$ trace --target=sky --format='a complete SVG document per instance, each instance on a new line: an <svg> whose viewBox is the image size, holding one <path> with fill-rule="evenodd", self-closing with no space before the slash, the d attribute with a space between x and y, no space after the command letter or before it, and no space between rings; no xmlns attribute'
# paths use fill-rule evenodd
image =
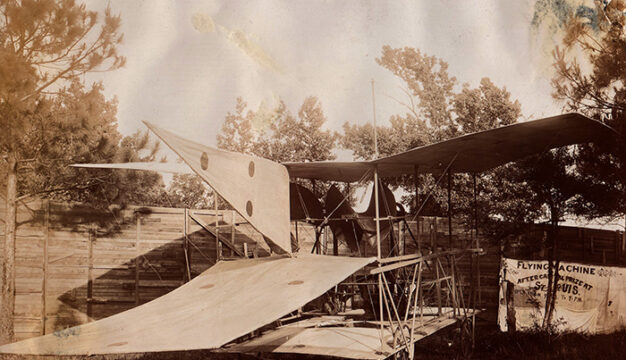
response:
<svg viewBox="0 0 626 360"><path fill-rule="evenodd" d="M87 8L101 11L108 5L113 13L121 15L124 40L118 51L127 57L126 67L115 71L88 75L86 81L103 81L108 97L117 96L119 129L125 136L145 127L140 121L145 120L174 131L183 136L210 145L216 145L216 136L227 113L234 110L237 97L242 97L253 110L270 110L282 99L294 115L305 98L312 95L320 99L330 129L339 130L344 122L360 123L371 122L373 117L371 80L375 85L376 116L379 124L385 124L391 115L404 113L405 109L397 100L403 100L402 81L375 62L385 44L394 47L413 47L448 62L450 74L458 79L459 85L466 83L475 88L484 76L511 92L512 98L521 101L524 120L559 114L562 107L551 98L551 52L559 38L559 9L549 0L529 1L505 0L459 1L226 1L87 0ZM578 5L586 2L573 0Z"/></svg>
<svg viewBox="0 0 626 360"><path fill-rule="evenodd" d="M141 121L145 120L207 145L215 146L217 134L227 113L234 110L237 97L242 97L253 111L268 112L282 99L294 115L306 97L311 95L319 98L327 118L327 127L340 132L343 122L360 123L371 122L373 118L371 80L375 85L376 116L378 124L386 124L391 116L407 112L398 100L404 100L403 82L376 63L383 46L417 48L423 53L443 59L449 64L449 73L457 78L459 87L466 83L475 88L483 77L489 77L496 85L506 88L522 105L523 121L559 114L563 106L551 98L552 51L562 38L562 25L570 10L595 9L593 0L513 0L315 1L282 1L86 0L89 10L103 11L108 5L113 13L121 16L124 41L118 50L127 58L126 67L115 71L90 75L84 81L103 81L107 96L118 99L119 130L126 135L145 128ZM339 160L350 160L350 153L339 151ZM168 158L176 156L166 151Z"/></svg>

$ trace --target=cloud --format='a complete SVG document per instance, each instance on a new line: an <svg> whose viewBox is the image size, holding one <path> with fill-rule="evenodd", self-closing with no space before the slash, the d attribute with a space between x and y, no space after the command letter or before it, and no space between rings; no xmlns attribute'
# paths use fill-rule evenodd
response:
<svg viewBox="0 0 626 360"><path fill-rule="evenodd" d="M221 25L216 25L212 18L209 15L201 13L196 13L192 15L191 21L194 28L201 33L213 33L217 30L218 34L224 37L241 50L250 58L263 67L277 73L282 73L282 68L262 47L255 42L245 33L238 29L231 30Z"/></svg>

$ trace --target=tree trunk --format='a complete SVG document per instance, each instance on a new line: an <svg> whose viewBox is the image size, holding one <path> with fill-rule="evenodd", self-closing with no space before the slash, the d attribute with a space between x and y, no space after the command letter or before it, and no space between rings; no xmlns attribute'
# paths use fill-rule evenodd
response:
<svg viewBox="0 0 626 360"><path fill-rule="evenodd" d="M552 297L553 281L553 248L551 242L551 231L549 231L547 235L546 242L548 253L548 260L547 258L548 266L548 281L546 291L546 295L544 307L544 315L542 327L546 330L549 326L548 315L551 311L550 310L550 306Z"/></svg>
<svg viewBox="0 0 626 360"><path fill-rule="evenodd" d="M14 332L13 319L15 300L15 250L16 228L17 202L17 160L14 153L8 153L7 187L6 209L5 230L5 236L2 272L2 290L0 298L0 344L5 344L13 341Z"/></svg>
<svg viewBox="0 0 626 360"><path fill-rule="evenodd" d="M548 233L549 255L548 264L549 262L548 275L548 287L546 297L544 320L543 326L547 329L551 326L553 316L556 302L559 279L559 274L560 260L557 253L558 223L558 215L553 215L551 222L551 227Z"/></svg>

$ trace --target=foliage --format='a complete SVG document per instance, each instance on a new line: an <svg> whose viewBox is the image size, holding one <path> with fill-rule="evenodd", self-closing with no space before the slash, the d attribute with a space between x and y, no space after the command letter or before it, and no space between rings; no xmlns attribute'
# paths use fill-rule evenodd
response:
<svg viewBox="0 0 626 360"><path fill-rule="evenodd" d="M211 192L200 177L194 174L175 174L167 190L166 201L168 206L173 207L196 209L207 209L213 206Z"/></svg>
<svg viewBox="0 0 626 360"><path fill-rule="evenodd" d="M5 222L4 253L2 267L2 290L0 306L0 343L11 342L13 335L13 317L15 293L15 247L16 213L19 192L34 189L51 193L55 185L32 170L30 177L20 174L20 167L46 169L42 175L46 173L62 180L65 172L55 173L71 151L81 151L94 145L88 143L86 148L79 142L86 139L88 131L106 135L88 139L102 145L101 152L110 152L108 141L115 139L115 134L107 133L108 124L100 124L101 128L89 128L103 118L110 118L111 105L101 101L97 109L80 108L79 104L69 99L85 96L82 100L92 103L99 96L100 90L90 93L81 89L75 83L81 75L95 71L118 69L126 60L116 52L116 48L123 38L119 32L120 18L112 15L107 8L101 25L98 29L98 14L71 0L0 0L0 102L0 156L4 160L2 172L5 176L7 208ZM62 138L58 144L45 137L51 134ZM73 105L64 109L64 102ZM27 183L19 184L20 179Z"/></svg>
<svg viewBox="0 0 626 360"><path fill-rule="evenodd" d="M247 105L242 98L238 98L235 113L228 113L217 138L219 148L260 156L279 162L298 161L314 161L331 160L335 158L333 151L337 135L328 130L322 129L326 120L321 104L317 98L312 96L306 98L299 110L297 118L292 115L286 108L285 104L281 101L276 108L266 114L260 111L247 110ZM267 117L261 125L267 124L264 128L254 127L255 120L260 117Z"/></svg>
<svg viewBox="0 0 626 360"><path fill-rule="evenodd" d="M456 78L449 75L447 71L448 66L446 62L433 56L429 56L416 49L410 48L394 49L384 45L381 57L376 61L403 80L406 85L405 93L407 97L407 101L399 101L408 111L403 115L393 115L390 119L390 126L377 126L377 134L380 156L387 156L421 146L469 133L515 123L521 115L520 103L510 100L510 93L504 88L499 88L487 78L483 78L478 87L472 88L467 84L457 86ZM344 135L340 142L344 148L351 150L357 159L373 159L373 128L371 124L355 125L344 123ZM462 216L468 225L473 222L473 180L471 176L456 174L453 178L453 212ZM419 181L421 194L432 192L432 200L422 210L422 214L441 215L447 214L446 178L441 179L439 186L435 186L439 178L421 175ZM495 172L478 175L477 187L479 207L483 210L493 209L485 204L490 202L488 197L489 191L496 191L494 181L503 181L502 174ZM411 195L403 197L403 202L415 209L414 188L413 180L408 177L395 182ZM492 216L492 212L483 211L479 213L483 223Z"/></svg>
<svg viewBox="0 0 626 360"><path fill-rule="evenodd" d="M255 155L279 162L299 162L332 160L336 158L334 151L339 135L323 127L327 119L317 97L309 96L303 102L297 113L297 117L293 116L282 101L273 109L269 111L260 110L256 111L247 109L247 105L242 98L238 98L234 113L228 113L217 138L219 148ZM317 194L324 194L330 185L324 182L306 182L300 181L300 184L309 188Z"/></svg>
<svg viewBox="0 0 626 360"><path fill-rule="evenodd" d="M94 84L89 90L75 80L68 88L60 90L54 98L42 99L35 110L29 115L31 117L29 131L14 140L19 141L18 156L22 160L18 172L18 196L22 198L34 195L66 201L78 201L105 208L113 204L126 204L130 202L147 205L153 204L158 201L161 184L161 175L128 170L124 171L99 169L78 169L67 166L74 163L122 162L129 161L155 161L159 143L151 144L147 133L137 133L123 138L117 131L116 100L106 100L102 92L102 84Z"/></svg>
<svg viewBox="0 0 626 360"><path fill-rule="evenodd" d="M624 143L626 131L626 50L625 10L626 4L623 0L615 0L606 5L597 3L596 14L597 19L591 24L572 17L566 27L567 32L562 45L554 50L554 66L556 74L552 81L554 98L562 102L565 110L581 112L588 116L602 121L617 131L617 141L607 141L601 144L591 144L577 147L576 154L577 170L585 184L576 204L576 213L591 218L605 216L618 216L626 213L626 204L622 200L626 194L626 147Z"/></svg>

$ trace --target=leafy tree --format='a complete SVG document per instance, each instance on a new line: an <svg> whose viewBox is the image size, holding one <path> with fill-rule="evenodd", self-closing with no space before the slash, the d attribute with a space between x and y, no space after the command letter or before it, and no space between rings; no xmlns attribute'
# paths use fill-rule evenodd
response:
<svg viewBox="0 0 626 360"><path fill-rule="evenodd" d="M335 158L333 151L336 143L336 135L329 130L324 130L323 126L326 121L321 104L316 97L307 97L298 111L298 118L294 117L286 108L285 104L281 101L278 106L267 114L246 109L247 105L242 98L238 98L235 113L228 113L219 134L217 135L218 147L223 149L256 155L279 162L298 161L314 161L331 160ZM262 123L268 125L264 128L255 129L253 125L257 117L268 117Z"/></svg>
<svg viewBox="0 0 626 360"><path fill-rule="evenodd" d="M408 47L395 49L384 45L381 57L377 59L378 63L405 81L407 101L399 101L408 111L403 115L393 115L390 119L390 127L378 126L377 131L380 156L390 155L464 134L515 123L521 115L521 108L519 102L510 100L510 93L503 88L498 87L485 77L476 89L465 84L458 90L456 79L447 73L448 66L445 61ZM344 123L344 135L340 142L344 148L351 150L356 158L369 159L373 158L373 129L371 123L359 126ZM469 176L457 174L453 178L454 183L453 192L454 213L464 216L468 224L472 223L473 189L473 179ZM441 187L435 187L436 180L431 176L420 176L420 193L424 194L433 188L433 201L427 204L422 213L442 215L447 213L447 195L445 189L445 179ZM493 174L478 174L479 205L490 201L485 197L495 179ZM397 182L410 194L402 199L405 204L415 206L414 191L414 181L408 178ZM482 219L488 219L493 214L481 211Z"/></svg>
<svg viewBox="0 0 626 360"><path fill-rule="evenodd" d="M10 342L13 336L14 280L16 214L18 193L18 170L25 160L32 162L32 158L23 158L22 149L36 130L51 115L47 108L50 104L46 96L54 96L66 85L88 72L115 69L123 65L125 59L117 53L116 47L123 40L119 30L120 18L111 14L109 10L105 11L102 26L98 28L98 14L71 0L60 1L46 0L0 0L0 75L3 79L0 85L0 154L5 163L7 198L7 213L5 221L5 236L0 313L0 343ZM83 122L84 127L88 127L88 122Z"/></svg>
<svg viewBox="0 0 626 360"><path fill-rule="evenodd" d="M258 139L263 135L255 132L252 125L255 114L252 110L247 110L247 103L240 97L238 97L234 113L227 113L225 120L217 137L217 143L219 148L231 151L249 154L258 154L257 143Z"/></svg>
<svg viewBox="0 0 626 360"><path fill-rule="evenodd" d="M413 119L424 119L432 129L431 135L436 142L452 136L455 130L449 128L452 119L451 109L453 97L453 91L456 84L456 77L450 77L447 70L449 65L444 61L433 56L422 54L420 50L408 47L394 49L387 45L382 47L382 55L376 61L395 75L405 81L410 101L409 109Z"/></svg>
<svg viewBox="0 0 626 360"><path fill-rule="evenodd" d="M211 208L213 205L211 199L212 190L210 191L200 177L194 174L175 174L167 190L167 204L171 207L180 207L194 209L204 209Z"/></svg>
<svg viewBox="0 0 626 360"><path fill-rule="evenodd" d="M547 235L540 244L547 253L548 267L548 280L544 313L543 326L549 328L552 322L558 286L560 259L557 255L557 242L559 230L558 224L563 221L566 215L574 212L579 195L585 185L577 173L575 155L568 146L535 155L499 169L497 171L504 174L491 190L491 205L495 207L495 213L501 216L504 221L505 228L495 232L502 238L507 235L503 230L512 233L516 233L520 226L539 221L548 223ZM498 222L498 227L502 227L502 222Z"/></svg>
<svg viewBox="0 0 626 360"><path fill-rule="evenodd" d="M564 104L564 110L581 112L588 116L602 121L617 131L617 142L607 141L601 144L590 144L576 148L576 161L579 174L586 184L575 209L577 214L590 218L623 216L626 212L626 204L623 200L626 195L626 147L624 141L626 133L626 53L626 17L624 12L626 4L623 0L614 0L607 5L597 2L594 22L584 22L573 16L565 26L567 31L562 43L562 47L557 47L553 53L556 73L552 81L554 98Z"/></svg>

